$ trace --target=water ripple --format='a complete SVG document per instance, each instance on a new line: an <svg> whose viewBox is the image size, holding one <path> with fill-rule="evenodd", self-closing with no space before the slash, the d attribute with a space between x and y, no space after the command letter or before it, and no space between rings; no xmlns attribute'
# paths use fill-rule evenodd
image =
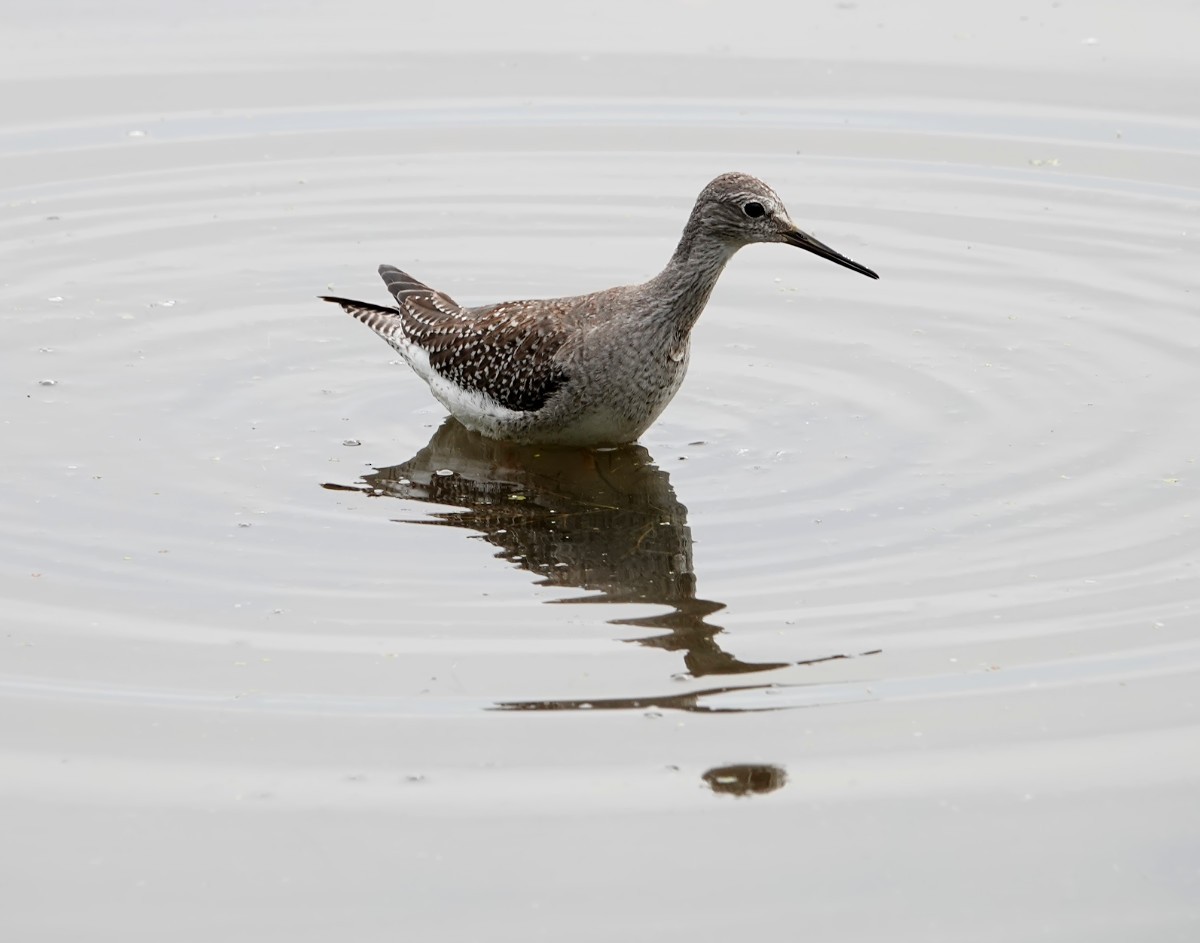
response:
<svg viewBox="0 0 1200 943"><path fill-rule="evenodd" d="M1132 114L964 112L936 103L876 111L779 101L541 101L165 115L135 138L125 117L10 129L0 136L0 161L10 169L0 241L12 263L13 349L6 375L24 401L8 422L30 472L3 476L15 509L0 546L20 574L10 600L53 637L152 640L181 652L241 645L298 658L406 653L473 662L465 705L715 708L722 696L756 710L824 704L806 678L827 656L885 651L825 677L832 697L962 696L1004 685L1072 683L1197 669L1188 627L1197 609L1194 366L1200 335L1186 253L1200 191L1194 183L1200 136L1189 122ZM379 477L425 448L441 412L380 344L313 300L330 286L382 298L373 265L397 261L468 302L515 294L561 294L647 276L668 253L695 185L732 159L687 139L658 153L661 129L742 133L739 161L772 181L811 228L884 274L877 291L783 251L748 250L733 263L697 333L692 377L646 443L642 465L658 469L687 538L689 601L607 587L604 607L547 607L595 578L555 579L565 548L549 546L536 571L527 554L467 544L453 496L381 488ZM648 654L577 696L556 692L565 667L593 660L596 672L629 665L628 632ZM775 671L771 686L704 687L705 674ZM962 664L1003 664L1001 675L929 671L949 646ZM530 131L526 148L479 149L495 129ZM517 691L485 663L496 655L522 668ZM390 517L454 527L389 526Z"/></svg>

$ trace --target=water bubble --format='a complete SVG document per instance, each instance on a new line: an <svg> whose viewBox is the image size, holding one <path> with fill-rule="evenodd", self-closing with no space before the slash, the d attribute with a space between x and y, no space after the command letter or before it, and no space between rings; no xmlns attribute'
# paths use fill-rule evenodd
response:
<svg viewBox="0 0 1200 943"><path fill-rule="evenodd" d="M342 443L343 446L350 447L356 447L362 445L361 440L355 439L345 439Z"/></svg>

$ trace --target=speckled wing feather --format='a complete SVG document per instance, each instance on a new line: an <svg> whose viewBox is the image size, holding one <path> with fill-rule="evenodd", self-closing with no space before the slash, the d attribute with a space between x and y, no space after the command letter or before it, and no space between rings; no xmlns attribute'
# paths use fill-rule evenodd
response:
<svg viewBox="0 0 1200 943"><path fill-rule="evenodd" d="M566 381L567 375L554 356L569 336L554 316L559 313L551 302L511 302L477 308L463 308L446 295L436 291L393 266L380 266L380 275L398 303L398 312L405 338L428 354L431 369L465 389L487 394L505 408L516 411L537 411ZM366 324L368 319L356 314Z"/></svg>
<svg viewBox="0 0 1200 943"><path fill-rule="evenodd" d="M399 350L402 343L403 326L398 309L336 296L324 296L318 296L325 301L338 304L349 314L373 330Z"/></svg>

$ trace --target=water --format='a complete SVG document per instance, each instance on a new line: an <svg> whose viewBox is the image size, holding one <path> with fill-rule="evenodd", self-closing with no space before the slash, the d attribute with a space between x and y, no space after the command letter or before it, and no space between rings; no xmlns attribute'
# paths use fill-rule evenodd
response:
<svg viewBox="0 0 1200 943"><path fill-rule="evenodd" d="M66 27L23 14L7 42L0 166L4 271L4 658L0 669L5 921L19 938L74 939L120 926L122 939L434 935L450 939L611 939L615 934L699 940L796 928L824 939L1192 939L1199 925L1198 578L1196 229L1200 160L1195 64L1159 41L1197 26L1187 5L1166 8L1145 35L1123 32L1117 6L953 21L922 37L900 16L842 4L743 44L707 15L642 35L597 22L586 44L540 19L505 44L502 22L426 23L411 36L351 28L390 14L362 2L334 21L270 8L186 30L131 2L102 21L81 9ZM877 284L787 247L749 247L731 263L696 331L689 380L639 446L591 454L490 444L457 427L379 339L315 295L387 300L374 266L393 262L465 303L584 292L654 275L669 255L696 193L714 174L736 168L772 183L802 227L881 274Z"/></svg>

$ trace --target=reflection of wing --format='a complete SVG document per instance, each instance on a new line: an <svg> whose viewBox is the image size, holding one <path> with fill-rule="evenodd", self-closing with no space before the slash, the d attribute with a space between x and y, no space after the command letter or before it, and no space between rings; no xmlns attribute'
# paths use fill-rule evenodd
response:
<svg viewBox="0 0 1200 943"><path fill-rule="evenodd" d="M696 601L691 534L685 507L678 501L666 472L656 466L647 451L637 445L603 451L518 446L486 439L463 428L457 421L447 420L424 449L405 463L368 472L363 479L377 493L438 505L428 516L438 524L475 531L498 550L500 557L538 576L545 584L588 592L581 600L665 605L672 610L683 607L699 619L723 607L718 603Z"/></svg>
<svg viewBox="0 0 1200 943"><path fill-rule="evenodd" d="M440 375L467 390L486 393L506 408L517 411L539 410L567 379L555 356L568 337L556 320L563 312L544 302L513 302L467 309L392 266L381 266L380 273L399 306L393 317L399 320L405 339L428 354L430 367Z"/></svg>

